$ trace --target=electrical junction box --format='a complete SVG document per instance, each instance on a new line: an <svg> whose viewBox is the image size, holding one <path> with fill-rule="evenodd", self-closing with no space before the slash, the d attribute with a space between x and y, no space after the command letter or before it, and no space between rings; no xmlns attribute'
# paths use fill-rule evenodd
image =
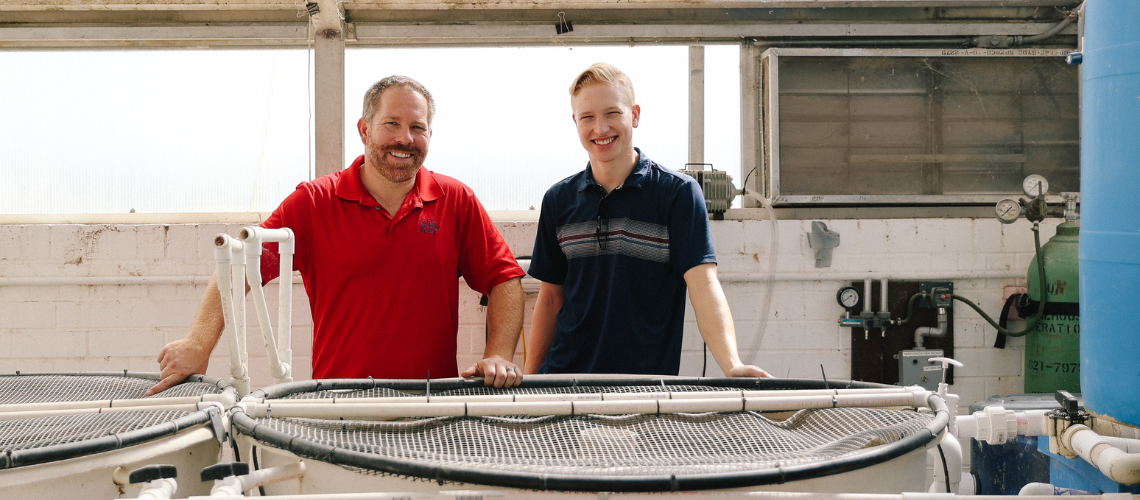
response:
<svg viewBox="0 0 1140 500"><path fill-rule="evenodd" d="M942 380L943 370L941 363L931 363L929 359L943 356L943 351L936 349L925 349L921 350L904 350L899 353L899 385L905 386L918 385L927 390L934 391Z"/></svg>

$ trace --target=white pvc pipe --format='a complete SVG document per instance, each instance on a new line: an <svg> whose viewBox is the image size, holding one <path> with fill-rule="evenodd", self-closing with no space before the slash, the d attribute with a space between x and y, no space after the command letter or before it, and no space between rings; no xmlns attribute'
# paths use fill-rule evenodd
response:
<svg viewBox="0 0 1140 500"><path fill-rule="evenodd" d="M334 405L296 404L289 400L264 404L246 404L246 412L255 417L298 418L339 418L361 420L384 420L396 418L421 417L601 414L613 415L753 411L789 411L814 408L861 407L926 407L927 392L889 394L824 396L796 396L781 398L740 398L657 400L496 402L452 402L375 404L359 403L339 403Z"/></svg>
<svg viewBox="0 0 1140 500"><path fill-rule="evenodd" d="M25 403L0 405L0 413L81 409L114 408L150 407L157 406L194 404L210 401L232 404L234 400L233 394L211 394L200 396L195 396L160 398L105 400L57 402Z"/></svg>
<svg viewBox="0 0 1140 500"><path fill-rule="evenodd" d="M173 478L163 478L144 483L142 490L137 498L140 499L171 499L177 490L177 481Z"/></svg>
<svg viewBox="0 0 1140 500"><path fill-rule="evenodd" d="M1024 273L1011 270L993 271L989 270L969 271L885 271L849 272L821 273L817 272L791 273L775 273L773 280L783 282L805 282L810 281L833 282L846 282L873 279L906 280L910 281L925 280L950 281L984 279L993 279L1024 278ZM768 275L764 273L726 273L718 274L718 278L722 283L761 282L768 279Z"/></svg>
<svg viewBox="0 0 1140 500"><path fill-rule="evenodd" d="M291 336L292 286L291 280L293 269L293 260L295 248L295 242L294 233L288 228L281 228L288 235L285 239L279 242L280 270L278 281L279 294L278 315L278 343L277 347L282 356L291 367L292 361Z"/></svg>
<svg viewBox="0 0 1140 500"><path fill-rule="evenodd" d="M857 389L734 391L651 392L643 393L593 393L565 394L511 394L489 395L432 396L429 402L427 397L419 396L397 397L343 398L281 400L291 404L381 404L398 403L511 402L569 401L615 401L638 400L672 400L746 398L750 399L769 398L785 398L795 396L822 396L885 395L909 395L916 392L921 393L925 398L926 392L909 387L878 389ZM263 404L266 400L253 400Z"/></svg>
<svg viewBox="0 0 1140 500"><path fill-rule="evenodd" d="M25 411L0 412L0 421L4 421L83 414L114 413L128 411L164 411L168 410L192 412L200 409L199 404L175 404L171 405L159 405L124 407L102 408L82 408L51 410Z"/></svg>
<svg viewBox="0 0 1140 500"><path fill-rule="evenodd" d="M231 289L234 283L241 283L241 293L235 296L234 304L234 330L236 335L238 350L235 357L240 357L241 363L248 370L249 364L247 343L248 343L247 320L245 292L245 288L246 277L245 273L246 267L243 253L241 260L235 261L231 269Z"/></svg>
<svg viewBox="0 0 1140 500"><path fill-rule="evenodd" d="M1001 406L986 408L971 415L959 416L955 419L956 435L962 438L975 438L981 441L994 444L1000 444L1010 437L1017 436L1043 436L1048 434L1047 423L1049 410L1029 410L1022 412L1006 410Z"/></svg>
<svg viewBox="0 0 1140 500"><path fill-rule="evenodd" d="M863 312L871 312L872 309L871 305L872 301L871 290L872 292L872 278L865 278L863 288L864 305Z"/></svg>
<svg viewBox="0 0 1140 500"><path fill-rule="evenodd" d="M880 290L880 312L888 312L888 279L882 278L880 281L881 285Z"/></svg>
<svg viewBox="0 0 1140 500"><path fill-rule="evenodd" d="M945 433L939 445L928 449L928 455L933 463L933 480L927 492L936 493L945 493L947 480L943 473L949 474L950 493L962 495L972 495L973 481L966 481L969 491L962 491L963 481L963 453L959 439L950 433ZM945 472L942 467L943 456L945 456ZM938 453L941 446L942 454Z"/></svg>
<svg viewBox="0 0 1140 500"><path fill-rule="evenodd" d="M271 373L276 383L283 383L292 381L291 368L288 363L282 361L278 349L277 341L274 336L261 282L260 261L263 241L279 241L288 237L288 233L278 232L282 230L267 229L249 226L242 229L239 236L247 245L245 252L246 278L249 284L255 309L263 339L269 360ZM291 276L291 271L284 275Z"/></svg>
<svg viewBox="0 0 1140 500"><path fill-rule="evenodd" d="M239 331L234 321L235 315L234 300L245 302L244 286L240 287L242 291L235 293L232 277L232 268L234 254L241 260L244 247L244 243L223 233L215 236L215 259L217 263L216 276L224 322L223 333L226 337L229 349L231 381L240 396L248 395L250 391L250 380L248 374L248 366L241 355L244 346L239 341ZM244 329L240 335L244 339ZM239 282L244 284L244 279Z"/></svg>
<svg viewBox="0 0 1140 500"><path fill-rule="evenodd" d="M1031 482L1022 487L1019 491L1018 496L1042 495L1051 496L1057 494L1054 485L1047 483Z"/></svg>
<svg viewBox="0 0 1140 500"><path fill-rule="evenodd" d="M1123 438L1116 438L1111 440L1097 434L1086 426L1078 424L1070 427L1062 434L1061 441L1062 445L1074 451L1089 463L1096 467L1106 476L1114 481L1124 484L1135 484L1140 483L1140 442ZM1123 444L1125 449L1117 448L1114 444Z"/></svg>
<svg viewBox="0 0 1140 500"><path fill-rule="evenodd" d="M219 497L242 496L244 492L265 484L302 477L305 473L306 468L303 460L291 464L253 471L246 475L240 476L232 476L217 480L211 490L210 497Z"/></svg>

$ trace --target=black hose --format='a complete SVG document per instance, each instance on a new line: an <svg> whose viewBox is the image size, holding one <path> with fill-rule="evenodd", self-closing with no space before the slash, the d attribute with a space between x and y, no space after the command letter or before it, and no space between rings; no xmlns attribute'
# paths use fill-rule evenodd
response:
<svg viewBox="0 0 1140 500"><path fill-rule="evenodd" d="M1044 315L1048 292L1047 287L1043 256L1041 252L1039 229L1039 223L1034 223L1032 230L1034 232L1035 254L1038 269L1039 279L1040 302L1037 311L1031 317L1027 318L1025 328L1019 331L1013 332L1002 327L970 300L958 295L952 295L953 299L964 303L973 309L999 332L1005 335L1015 337L1023 336L1035 330Z"/></svg>
<svg viewBox="0 0 1140 500"><path fill-rule="evenodd" d="M912 295L908 302L907 310L907 314L906 318L894 320L892 323L893 325L898 326L905 324L911 320L913 316L914 308L916 301L920 298L927 296L929 294L923 293L917 293Z"/></svg>
<svg viewBox="0 0 1140 500"><path fill-rule="evenodd" d="M949 477L948 467L945 455L941 445L939 444L937 447L942 462L942 466L944 473L945 485L947 493L952 493L950 484Z"/></svg>

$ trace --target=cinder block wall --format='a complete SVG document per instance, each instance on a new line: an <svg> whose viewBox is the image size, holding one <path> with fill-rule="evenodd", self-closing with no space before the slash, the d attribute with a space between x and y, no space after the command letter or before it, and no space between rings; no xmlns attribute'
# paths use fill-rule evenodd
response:
<svg viewBox="0 0 1140 500"><path fill-rule="evenodd" d="M221 231L236 235L239 225L207 224L169 225L0 225L0 372L58 372L108 370L157 371L156 355L161 346L184 335L214 267L211 237ZM999 313L1003 286L1022 285L1033 247L1028 222L1004 226L990 219L824 220L842 238L830 268L816 270L806 236L812 221L779 221L777 277L766 329L753 361L777 376L819 378L821 363L831 379L848 378L851 360L849 333L836 322L842 311L833 299L852 274L871 273L874 277L897 273L920 279L923 273L953 274L957 293L975 300L992 315ZM759 330L771 238L770 221L719 221L712 223L724 286L735 320L742 356L748 357ZM1005 351L991 348L996 332L967 307L954 307L955 356L967 366L957 371L955 389L964 406L994 394L1021 392L1023 339L1011 339ZM484 346L484 313L478 306L478 295L462 287L458 363L461 369L480 357ZM311 319L302 285L294 280L293 345L296 378L311 377ZM702 344L690 309L687 319L681 374L700 375L702 366ZM499 222L499 227L516 255L530 255L536 223L530 222ZM271 384L258 331L254 326L250 331L251 369L254 387ZM214 352L208 373L220 377L228 376L228 352L222 344ZM265 290L271 309L276 309L276 282ZM711 377L722 374L710 355L707 372ZM529 296L526 311L527 332L535 297ZM1043 229L1043 242L1054 233L1054 223ZM1005 270L1008 277L991 277Z"/></svg>

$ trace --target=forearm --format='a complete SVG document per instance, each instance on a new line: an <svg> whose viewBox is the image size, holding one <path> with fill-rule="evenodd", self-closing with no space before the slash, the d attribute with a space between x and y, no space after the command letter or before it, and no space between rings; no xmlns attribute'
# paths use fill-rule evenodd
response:
<svg viewBox="0 0 1140 500"><path fill-rule="evenodd" d="M524 364L524 373L529 374L537 373L551 347L555 333L557 317L564 302L564 297L559 286L543 283L537 300L532 318L529 342L528 356Z"/></svg>
<svg viewBox="0 0 1140 500"><path fill-rule="evenodd" d="M689 295L697 321L697 325L703 339L723 373L727 375L731 369L742 364L738 354L734 324L726 299L715 273L715 264L706 264L692 269L686 276L690 291Z"/></svg>
<svg viewBox="0 0 1140 500"><path fill-rule="evenodd" d="M216 274L211 279L203 296L200 301L199 307L185 340L207 353L213 350L220 338L224 327L224 319ZM209 361L207 357L203 365ZM204 373L205 366L202 367Z"/></svg>
<svg viewBox="0 0 1140 500"><path fill-rule="evenodd" d="M523 322L523 313L525 296L521 286L521 278L516 278L502 283L494 287L491 292L487 308L488 334L487 344L484 353L484 358L496 356L509 361L513 359Z"/></svg>

